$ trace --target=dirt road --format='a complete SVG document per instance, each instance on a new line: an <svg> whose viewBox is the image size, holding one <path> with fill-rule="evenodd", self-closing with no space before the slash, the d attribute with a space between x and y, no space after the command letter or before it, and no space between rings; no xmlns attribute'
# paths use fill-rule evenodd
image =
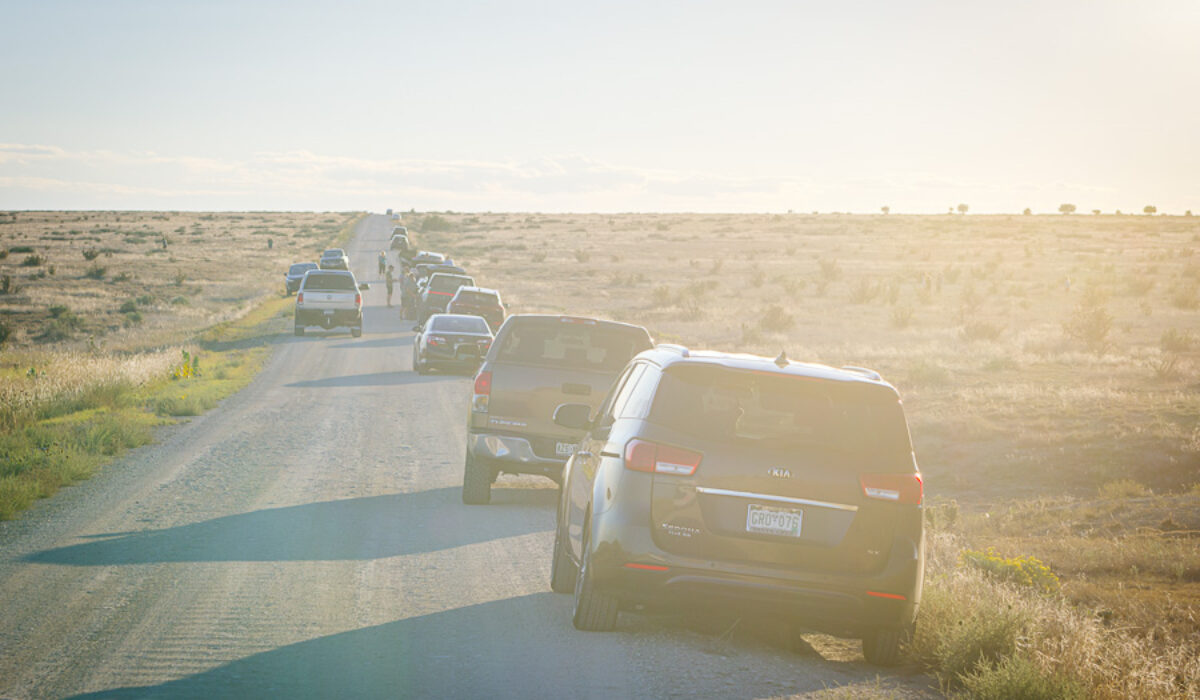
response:
<svg viewBox="0 0 1200 700"><path fill-rule="evenodd" d="M447 697L764 697L811 693L847 685L864 694L917 695L931 692L927 679L892 675L864 664L856 644L816 636L807 655L786 650L780 630L732 626L732 621L625 615L614 634L583 634L570 627L570 597L551 594L547 584L556 487L533 478L502 478L489 507L464 507L459 500L469 377L441 375L422 377L410 371L411 332L384 303L385 289L375 273L375 255L387 242L392 222L376 215L365 219L349 249L354 271L370 283L362 339L344 333L287 339L254 384L209 414L168 430L160 444L133 452L90 481L66 490L14 522L0 523L0 697L128 696Z"/></svg>

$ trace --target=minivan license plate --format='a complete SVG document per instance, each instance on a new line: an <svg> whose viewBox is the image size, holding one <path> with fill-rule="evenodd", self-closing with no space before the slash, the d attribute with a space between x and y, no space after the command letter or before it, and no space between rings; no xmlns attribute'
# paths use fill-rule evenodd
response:
<svg viewBox="0 0 1200 700"><path fill-rule="evenodd" d="M568 457L574 454L574 452L578 449L579 445L576 443L570 443L556 442L556 454L559 456L563 456Z"/></svg>
<svg viewBox="0 0 1200 700"><path fill-rule="evenodd" d="M802 510L785 510L752 504L748 506L746 526L746 531L752 533L799 537L801 533L802 517Z"/></svg>

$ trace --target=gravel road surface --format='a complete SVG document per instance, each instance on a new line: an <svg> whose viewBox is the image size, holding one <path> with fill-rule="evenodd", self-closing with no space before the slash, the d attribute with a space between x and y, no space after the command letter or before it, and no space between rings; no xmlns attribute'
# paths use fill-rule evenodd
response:
<svg viewBox="0 0 1200 700"><path fill-rule="evenodd" d="M557 487L534 477L501 478L489 507L464 507L459 498L470 377L435 374L423 378L410 371L411 326L385 305L385 289L375 270L375 256L388 242L392 222L381 215L363 220L348 250L358 279L368 281L363 337L334 333L284 339L255 383L205 416L165 429L158 444L131 452L96 477L40 503L19 520L0 524L0 697L536 697L700 697L749 698L831 693L834 697L934 695L928 678L896 674L864 664L857 643L814 635L806 653L791 652L783 643L783 631L708 615L677 617L623 615L616 633L578 633L570 625L571 598L549 592L548 574ZM504 287L479 269L481 281Z"/></svg>

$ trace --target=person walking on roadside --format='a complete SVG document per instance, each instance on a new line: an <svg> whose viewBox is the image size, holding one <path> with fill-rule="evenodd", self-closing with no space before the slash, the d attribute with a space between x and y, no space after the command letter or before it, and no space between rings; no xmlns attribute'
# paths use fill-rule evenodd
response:
<svg viewBox="0 0 1200 700"><path fill-rule="evenodd" d="M385 277L387 296L387 306L392 307L392 297L395 279L393 274L394 270L394 266L388 264L386 267L386 279Z"/></svg>
<svg viewBox="0 0 1200 700"><path fill-rule="evenodd" d="M381 276L385 274L385 270L388 266L387 261L386 251L380 251L378 258L378 263L379 273Z"/></svg>

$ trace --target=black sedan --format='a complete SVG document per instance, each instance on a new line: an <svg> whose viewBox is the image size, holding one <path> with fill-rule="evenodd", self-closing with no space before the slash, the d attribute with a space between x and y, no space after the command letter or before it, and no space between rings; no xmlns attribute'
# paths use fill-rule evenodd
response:
<svg viewBox="0 0 1200 700"><path fill-rule="evenodd" d="M475 370L489 350L494 337L486 321L477 316L450 314L433 314L426 322L421 333L414 339L412 369L420 374L426 374L432 369L456 369Z"/></svg>
<svg viewBox="0 0 1200 700"><path fill-rule="evenodd" d="M306 271L319 268L318 264L313 262L304 262L302 263L293 263L285 275L285 287L287 295L293 295L299 288Z"/></svg>

